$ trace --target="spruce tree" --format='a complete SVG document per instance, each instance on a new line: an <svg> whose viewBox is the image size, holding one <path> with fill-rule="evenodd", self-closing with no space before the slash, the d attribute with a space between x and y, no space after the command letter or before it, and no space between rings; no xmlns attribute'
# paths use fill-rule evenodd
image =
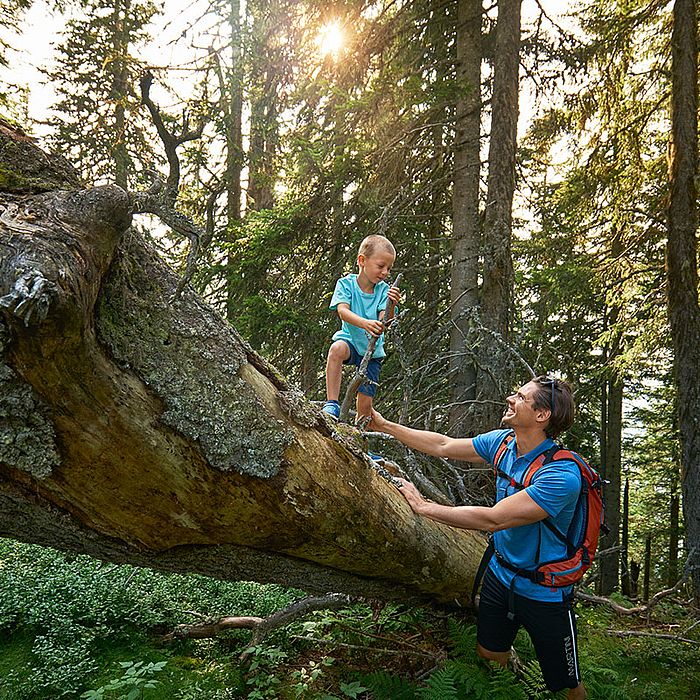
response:
<svg viewBox="0 0 700 700"><path fill-rule="evenodd" d="M54 130L51 140L93 183L112 181L125 188L133 183L141 163L150 163L153 158L152 139L146 135L146 115L138 95L138 79L143 65L136 51L148 38L147 26L157 9L151 0L85 0L80 6L80 16L68 20L54 68L46 72L59 97L50 124Z"/></svg>

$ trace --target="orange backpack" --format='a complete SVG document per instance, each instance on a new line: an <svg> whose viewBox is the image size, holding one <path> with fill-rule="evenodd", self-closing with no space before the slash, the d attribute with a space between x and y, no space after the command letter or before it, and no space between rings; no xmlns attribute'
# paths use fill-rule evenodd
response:
<svg viewBox="0 0 700 700"><path fill-rule="evenodd" d="M492 556L496 556L500 564L517 575L528 579L537 584L550 588L566 587L579 582L593 562L601 529L605 535L608 531L604 523L604 505L602 493L602 480L581 456L556 444L533 460L529 467L521 484L500 469L500 464L508 446L515 436L511 431L503 439L497 450L493 461L494 473L507 479L512 487L521 490L528 487L538 469L556 460L572 460L578 465L581 475L581 487L568 533L561 533L548 518L539 521L567 546L566 557L540 563L533 569L521 569L506 560L494 547L493 538L489 538L489 543L477 571L472 590L472 604L475 605L478 589ZM509 595L509 620L514 618L514 590L515 578L512 579Z"/></svg>
<svg viewBox="0 0 700 700"><path fill-rule="evenodd" d="M601 530L607 532L604 522L604 507L602 491L603 481L595 470L579 455L556 444L536 458L529 466L521 484L500 470L500 463L510 442L514 439L514 434L509 432L498 447L494 460L494 473L507 479L512 487L521 490L529 486L536 472L542 467L552 462L562 460L571 460L578 465L581 475L581 488L570 525L566 533L560 532L548 518L541 522L567 546L567 555L562 558L538 564L534 570L518 569L504 559L500 554L496 553L499 563L517 574L528 578L538 584L552 588L564 587L577 583L591 566L594 559Z"/></svg>

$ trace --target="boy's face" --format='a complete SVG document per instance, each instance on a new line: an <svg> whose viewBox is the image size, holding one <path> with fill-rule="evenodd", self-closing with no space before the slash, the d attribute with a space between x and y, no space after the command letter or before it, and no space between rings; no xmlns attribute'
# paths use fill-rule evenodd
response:
<svg viewBox="0 0 700 700"><path fill-rule="evenodd" d="M358 265L361 271L373 285L386 279L390 273L395 260L395 254L388 251L378 251L369 256L361 254L358 257Z"/></svg>

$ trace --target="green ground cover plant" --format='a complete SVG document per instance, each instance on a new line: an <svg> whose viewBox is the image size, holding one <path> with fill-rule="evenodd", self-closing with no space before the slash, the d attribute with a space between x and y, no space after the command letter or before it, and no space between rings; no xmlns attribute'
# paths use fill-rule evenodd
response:
<svg viewBox="0 0 700 700"><path fill-rule="evenodd" d="M518 671L488 667L475 654L475 626L470 614L450 614L429 608L357 603L341 611L320 611L270 635L250 649L245 660L240 657L251 641L248 630L233 630L213 639L183 639L164 645L162 635L178 624L196 621L196 615L268 615L302 596L302 592L252 583L224 583L197 576L181 576L103 563L35 546L0 539L0 700L51 700L62 698L89 700L347 700L519 700L556 698L545 689L529 638L522 632L514 644L520 660ZM700 645L653 637L618 637L610 632L674 633L693 625L692 612L677 603L664 602L654 609L648 626L644 618L621 618L605 607L578 606L581 664L591 700L635 700L700 697ZM697 626L687 634L698 639Z"/></svg>

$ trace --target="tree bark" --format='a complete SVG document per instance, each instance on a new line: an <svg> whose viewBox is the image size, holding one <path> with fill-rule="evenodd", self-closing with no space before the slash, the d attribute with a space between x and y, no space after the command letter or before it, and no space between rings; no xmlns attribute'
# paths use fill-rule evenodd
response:
<svg viewBox="0 0 700 700"><path fill-rule="evenodd" d="M450 433L462 437L467 431L466 420L469 402L475 398L476 380L475 363L466 351L471 325L470 313L477 309L478 301L478 283L480 246L479 197L480 172L481 70L482 49L481 42L482 0L459 0L458 7L456 41L456 67L457 77L462 93L456 104L452 214L452 242L451 297L453 328L450 338L450 382L451 388Z"/></svg>
<svg viewBox="0 0 700 700"><path fill-rule="evenodd" d="M608 404L607 410L608 416L606 443L606 452L604 456L602 475L608 482L605 486L606 524L610 531L606 539L606 548L615 548L620 542L621 451L622 431L623 381L619 378L609 379L607 392ZM619 588L619 552L601 558L599 584L598 589L600 594L606 596ZM617 355L617 350L612 355Z"/></svg>
<svg viewBox="0 0 700 700"><path fill-rule="evenodd" d="M624 486L621 537L621 548L620 552L621 572L621 587L623 595L631 598L632 592L629 565L629 482L627 478Z"/></svg>
<svg viewBox="0 0 700 700"><path fill-rule="evenodd" d="M668 560L667 587L673 587L679 578L678 569L679 524L680 506L680 499L678 493L671 494L670 509L669 542Z"/></svg>
<svg viewBox="0 0 700 700"><path fill-rule="evenodd" d="M488 162L489 166L487 198L484 217L483 248L483 279L480 297L480 320L487 331L496 335L482 340L480 344L477 381L476 427L485 430L498 424L503 412L503 398L512 388L512 365L508 347L514 278L511 250L512 224L512 208L515 185L515 177L519 91L521 0L499 0L496 33L491 121Z"/></svg>
<svg viewBox="0 0 700 700"><path fill-rule="evenodd" d="M682 449L682 491L688 553L696 605L700 606L700 345L700 308L698 302L698 281L696 184L698 157L697 126L698 95L697 76L697 11L695 0L675 0L673 14L672 53L672 129L669 165L668 239L666 257L669 318L674 351L674 364L679 410L679 427Z"/></svg>
<svg viewBox="0 0 700 700"><path fill-rule="evenodd" d="M224 579L274 582L318 593L333 591L376 598L468 603L470 587L485 543L480 533L461 531L415 516L395 488L380 477L351 435L344 438L223 320L189 289L170 304L179 279L130 226L130 196L117 186L79 190L74 176L63 190L29 194L0 192L0 535L89 554L103 559L183 572L190 571ZM16 169L45 156L26 140ZM0 130L0 154L5 153L6 130Z"/></svg>

